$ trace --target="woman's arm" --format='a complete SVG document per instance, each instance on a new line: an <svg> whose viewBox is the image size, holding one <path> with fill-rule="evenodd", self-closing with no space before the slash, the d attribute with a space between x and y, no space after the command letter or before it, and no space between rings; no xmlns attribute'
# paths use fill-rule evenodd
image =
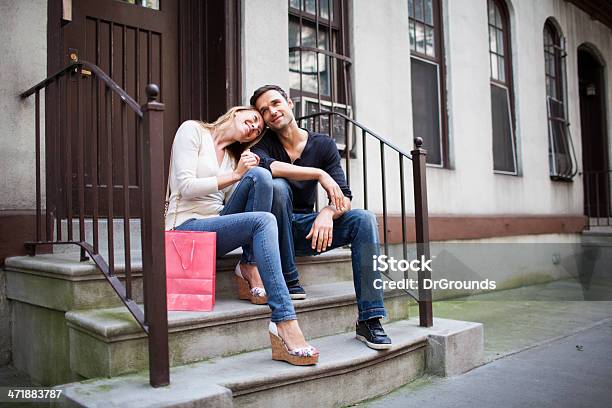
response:
<svg viewBox="0 0 612 408"><path fill-rule="evenodd" d="M230 173L223 174L217 176L217 182L219 190L221 190L231 185L240 180L245 173L251 168L259 165L259 160L258 156L254 154L248 149L241 154L241 157L234 170Z"/></svg>
<svg viewBox="0 0 612 408"><path fill-rule="evenodd" d="M199 153L202 142L202 137L199 130L200 126L196 121L186 121L178 129L173 143L172 158L173 177L175 178L178 185L178 190L183 198L190 199L197 197L201 197L219 191L217 183L217 177L213 175L206 177L197 177L197 170L199 158Z"/></svg>
<svg viewBox="0 0 612 408"><path fill-rule="evenodd" d="M234 170L233 172L220 175L216 176L218 188L221 190L235 183L240 180L242 176L239 174Z"/></svg>

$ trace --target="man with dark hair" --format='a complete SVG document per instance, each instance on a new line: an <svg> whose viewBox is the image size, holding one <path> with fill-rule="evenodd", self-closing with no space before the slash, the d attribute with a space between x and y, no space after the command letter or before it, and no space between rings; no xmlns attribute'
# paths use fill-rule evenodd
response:
<svg viewBox="0 0 612 408"><path fill-rule="evenodd" d="M373 349L387 349L391 347L391 341L380 324L380 319L386 317L382 289L375 289L374 280L380 278L380 272L372 268L372 259L379 254L378 228L376 218L370 211L351 209L352 194L340 164L340 156L335 142L329 136L312 132L299 128L292 111L293 103L281 87L266 84L255 91L249 102L262 114L269 129L259 143L251 151L260 157L260 165L270 170L274 178L273 182L274 192L272 210L277 219L279 232L279 242L283 272L292 299L304 299L306 294L300 283L295 261L295 254L302 256L316 255L326 250L351 244L353 276L358 308L358 319L356 325L356 337ZM314 213L317 184L321 184L329 197L329 205Z"/></svg>

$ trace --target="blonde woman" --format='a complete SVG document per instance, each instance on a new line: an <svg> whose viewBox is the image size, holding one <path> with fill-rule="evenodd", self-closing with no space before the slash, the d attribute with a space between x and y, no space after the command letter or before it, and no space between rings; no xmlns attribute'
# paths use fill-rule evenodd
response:
<svg viewBox="0 0 612 408"><path fill-rule="evenodd" d="M296 319L296 315L282 274L276 218L270 213L272 202L272 178L269 171L258 166L260 159L247 148L259 139L264 129L263 119L257 111L249 107L234 107L211 124L191 120L183 123L178 129L173 144L169 184L171 191L166 229L217 232L217 255L221 256L239 247L243 247L243 256L235 271L241 298L248 298L254 303L260 304L267 303L272 312L271 321L269 329L273 352L273 359L286 361L298 365L317 364L319 351L307 344Z"/></svg>

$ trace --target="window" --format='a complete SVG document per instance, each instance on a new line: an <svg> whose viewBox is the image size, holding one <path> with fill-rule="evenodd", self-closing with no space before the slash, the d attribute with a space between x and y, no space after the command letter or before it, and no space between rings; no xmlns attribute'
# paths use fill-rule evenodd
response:
<svg viewBox="0 0 612 408"><path fill-rule="evenodd" d="M517 166L516 143L514 132L514 99L512 81L512 70L510 46L510 37L509 14L506 4L501 0L488 0L488 16L490 63L491 83L491 100L493 143L493 163L494 171L509 174L518 174Z"/></svg>
<svg viewBox="0 0 612 408"><path fill-rule="evenodd" d="M319 112L336 111L346 114L351 112L351 96L349 72L351 60L348 54L347 0L289 0L289 57L290 95L296 104L296 117ZM347 129L343 120L332 119L330 127L330 117L322 116L315 121L311 120L306 123L306 127L330 134L337 141L339 148L344 149Z"/></svg>
<svg viewBox="0 0 612 408"><path fill-rule="evenodd" d="M574 160L572 158L574 153L567 120L565 96L565 60L564 39L553 22L549 19L545 24L543 32L545 64L546 94L548 125L549 151L549 165L550 175L553 180L571 180L575 174Z"/></svg>
<svg viewBox="0 0 612 408"><path fill-rule="evenodd" d="M160 10L160 0L120 0L131 4L139 5L137 6L139 6L156 10Z"/></svg>
<svg viewBox="0 0 612 408"><path fill-rule="evenodd" d="M444 85L444 73L441 11L439 0L408 0L409 16L409 33L411 56L411 81L412 103L413 129L414 136L422 137L424 147L428 152L427 163L442 166L448 166L448 147L446 131L446 113Z"/></svg>

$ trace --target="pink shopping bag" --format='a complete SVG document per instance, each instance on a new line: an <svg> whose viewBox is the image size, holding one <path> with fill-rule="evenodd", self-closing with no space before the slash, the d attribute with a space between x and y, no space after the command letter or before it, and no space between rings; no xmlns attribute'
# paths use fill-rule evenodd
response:
<svg viewBox="0 0 612 408"><path fill-rule="evenodd" d="M165 232L167 295L167 304L168 310L177 311L212 311L215 301L216 255L216 232L200 232L171 230Z"/></svg>

